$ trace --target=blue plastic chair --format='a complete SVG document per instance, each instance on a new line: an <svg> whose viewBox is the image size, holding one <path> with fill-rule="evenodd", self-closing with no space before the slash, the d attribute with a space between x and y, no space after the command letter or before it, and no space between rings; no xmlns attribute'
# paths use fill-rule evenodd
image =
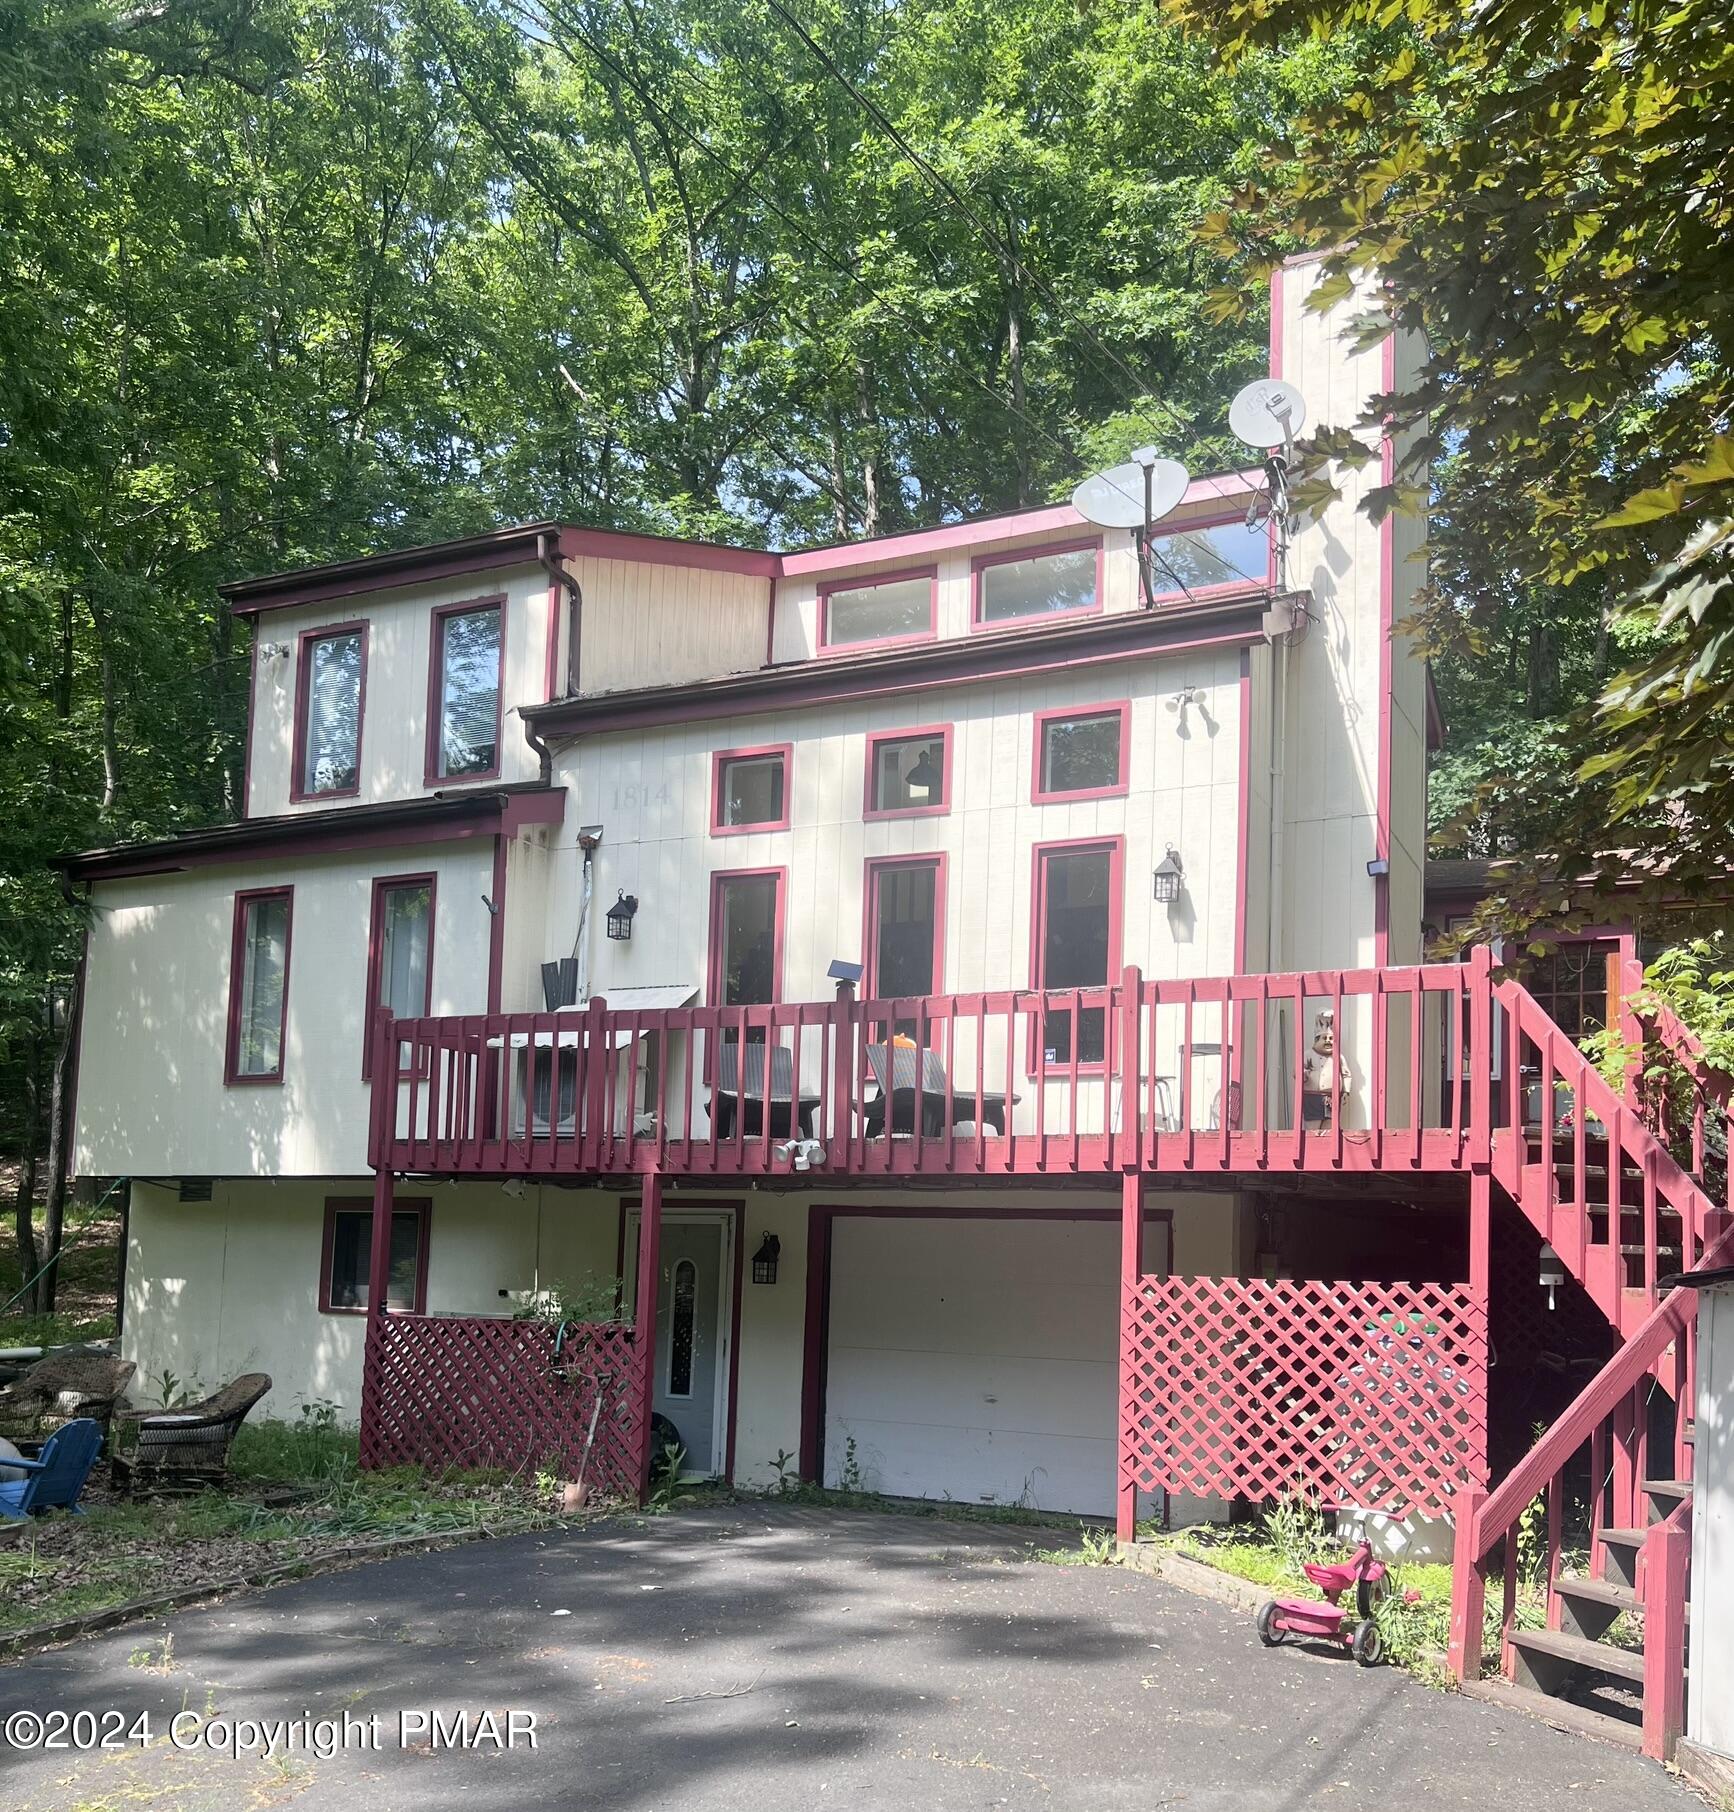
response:
<svg viewBox="0 0 1734 1812"><path fill-rule="evenodd" d="M43 1445L39 1460L4 1456L0 1466L25 1469L25 1479L0 1480L0 1518L17 1521L43 1509L62 1508L76 1515L84 1514L77 1501L97 1460L103 1438L101 1424L92 1418L79 1418L63 1424Z"/></svg>

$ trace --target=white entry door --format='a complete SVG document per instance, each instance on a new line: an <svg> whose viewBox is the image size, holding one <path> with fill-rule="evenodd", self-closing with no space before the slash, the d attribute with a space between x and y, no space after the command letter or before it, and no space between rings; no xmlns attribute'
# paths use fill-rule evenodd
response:
<svg viewBox="0 0 1734 1812"><path fill-rule="evenodd" d="M833 1223L825 1407L824 1483L898 1495L1104 1515L1113 1513L1116 1473L1119 1219L899 1218L839 1214Z"/></svg>
<svg viewBox="0 0 1734 1812"><path fill-rule="evenodd" d="M664 1212L661 1230L653 1408L674 1426L684 1452L683 1477L712 1477L722 1472L726 1463L726 1421L733 1278L733 1216L716 1214ZM636 1303L639 1215L632 1209L626 1227L626 1302Z"/></svg>

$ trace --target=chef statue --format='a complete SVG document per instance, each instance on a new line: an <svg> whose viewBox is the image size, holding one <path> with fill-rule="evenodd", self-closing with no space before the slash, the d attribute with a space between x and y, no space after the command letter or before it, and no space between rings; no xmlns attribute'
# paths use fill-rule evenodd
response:
<svg viewBox="0 0 1734 1812"><path fill-rule="evenodd" d="M1302 1103L1303 1124L1308 1131L1329 1130L1351 1092L1352 1080L1347 1059L1337 1055L1335 1009L1323 1008L1315 1016L1311 1052L1304 1067Z"/></svg>

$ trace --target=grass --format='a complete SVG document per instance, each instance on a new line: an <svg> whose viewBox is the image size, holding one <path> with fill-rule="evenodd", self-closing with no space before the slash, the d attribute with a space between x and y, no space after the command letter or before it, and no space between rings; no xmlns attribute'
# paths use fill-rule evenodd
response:
<svg viewBox="0 0 1734 1812"><path fill-rule="evenodd" d="M28 1524L0 1549L0 1634L67 1620L151 1593L211 1582L280 1565L311 1564L334 1550L373 1541L526 1529L554 1521L552 1481L491 1470L427 1475L412 1467L360 1472L354 1433L313 1419L294 1423L267 1422L242 1428L231 1455L232 1487L176 1497L121 1499L109 1495L100 1473L92 1475L85 1517L48 1516Z"/></svg>
<svg viewBox="0 0 1734 1812"><path fill-rule="evenodd" d="M910 1499L890 1497L860 1489L823 1488L807 1483L789 1482L765 1494L779 1502L835 1509L859 1510L988 1526L1073 1529L1089 1533L1101 1533L1092 1519L1017 1505L992 1505L947 1499Z"/></svg>

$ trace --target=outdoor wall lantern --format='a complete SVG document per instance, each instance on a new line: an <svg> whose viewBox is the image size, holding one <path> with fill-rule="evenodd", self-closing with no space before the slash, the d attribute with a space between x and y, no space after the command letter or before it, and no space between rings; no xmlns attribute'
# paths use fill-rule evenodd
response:
<svg viewBox="0 0 1734 1812"><path fill-rule="evenodd" d="M1158 903L1171 904L1178 900L1184 888L1184 868L1178 853L1173 844L1168 844L1163 858L1154 871L1154 898Z"/></svg>
<svg viewBox="0 0 1734 1812"><path fill-rule="evenodd" d="M631 941L633 919L640 905L636 895L629 895L621 891L614 907L608 911L606 918L607 936L611 941Z"/></svg>
<svg viewBox="0 0 1734 1812"><path fill-rule="evenodd" d="M772 1284L776 1283L780 1246L779 1236L768 1232L763 1235L761 1244L752 1261L752 1276L754 1284Z"/></svg>
<svg viewBox="0 0 1734 1812"><path fill-rule="evenodd" d="M928 749L923 748L914 766L906 778L905 785L912 801L921 804L931 803L939 777L930 760Z"/></svg>
<svg viewBox="0 0 1734 1812"><path fill-rule="evenodd" d="M1538 1284L1548 1291L1548 1307L1551 1312L1556 1308L1555 1291L1566 1282L1566 1274L1560 1257L1550 1244L1544 1242L1539 1251L1539 1269Z"/></svg>

